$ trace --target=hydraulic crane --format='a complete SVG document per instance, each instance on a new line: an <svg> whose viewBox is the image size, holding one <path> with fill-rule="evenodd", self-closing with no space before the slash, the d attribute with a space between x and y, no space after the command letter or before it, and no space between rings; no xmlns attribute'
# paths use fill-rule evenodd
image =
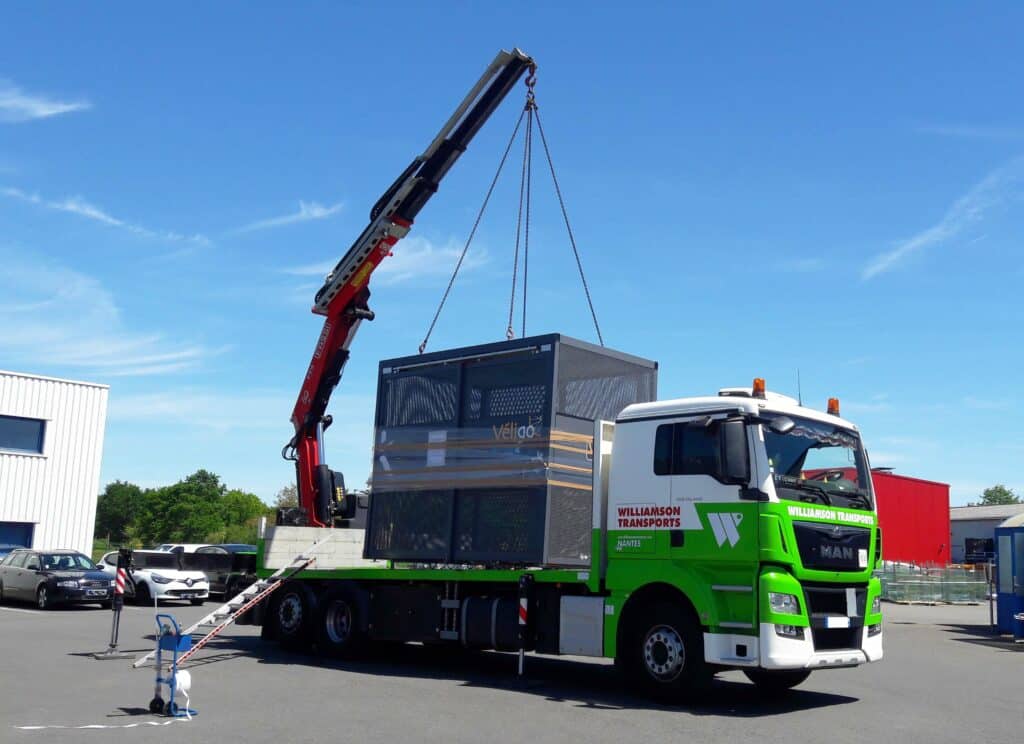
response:
<svg viewBox="0 0 1024 744"><path fill-rule="evenodd" d="M411 163L372 206L369 223L328 276L315 297L312 311L326 318L291 417L296 433L283 450L284 458L295 461L300 510L290 516L289 522L328 527L336 520L352 518L357 507L355 500L346 494L343 477L323 463L323 432L333 420L325 412L330 396L339 381L349 357L349 349L361 323L375 316L369 308L369 279L375 269L411 227L416 216L437 190L441 181L475 135L525 72L534 72L536 63L519 49L498 54L424 152Z"/></svg>

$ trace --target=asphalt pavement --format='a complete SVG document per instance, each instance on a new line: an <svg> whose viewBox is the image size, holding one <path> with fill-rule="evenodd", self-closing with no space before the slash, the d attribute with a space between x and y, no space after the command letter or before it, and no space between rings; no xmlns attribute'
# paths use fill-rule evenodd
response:
<svg viewBox="0 0 1024 744"><path fill-rule="evenodd" d="M131 660L97 661L90 654L108 647L111 612L78 607L44 612L10 602L0 606L0 742L245 742L249 744L300 742L489 742L717 742L740 741L830 744L881 742L912 744L1022 741L1024 732L1024 648L989 634L987 606L885 606L885 660L853 669L818 671L791 693L779 699L765 699L738 671L719 675L707 696L672 708L651 702L625 689L608 661L562 657L527 657L527 681L515 678L516 657L497 653L453 654L440 649L411 646L390 647L368 661L343 662L287 653L259 639L258 628L231 628L187 664L192 677L191 704L199 713L191 722L151 715L146 707L153 694L153 668L132 669ZM153 648L153 609L127 606L122 617L120 648L141 655ZM185 626L212 608L184 606L162 606Z"/></svg>

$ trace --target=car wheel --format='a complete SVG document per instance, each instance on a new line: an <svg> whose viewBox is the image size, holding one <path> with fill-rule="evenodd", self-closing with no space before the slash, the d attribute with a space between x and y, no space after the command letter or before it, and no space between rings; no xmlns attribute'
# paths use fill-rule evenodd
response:
<svg viewBox="0 0 1024 744"><path fill-rule="evenodd" d="M338 658L351 658L365 649L365 635L360 628L361 624L358 607L353 592L346 587L332 589L323 600L319 617L319 626L318 641L320 649L326 654Z"/></svg>
<svg viewBox="0 0 1024 744"><path fill-rule="evenodd" d="M4 594L3 587L2 583L0 583L0 602L1 604L4 600Z"/></svg>
<svg viewBox="0 0 1024 744"><path fill-rule="evenodd" d="M319 614L316 597L308 586L301 582L287 582L279 591L272 613L271 621L276 627L276 635L282 647L291 650L305 650L310 646L316 634L317 619Z"/></svg>
<svg viewBox="0 0 1024 744"><path fill-rule="evenodd" d="M51 609L53 605L51 597L47 587L44 583L37 589L36 600L37 607L42 610L46 610Z"/></svg>
<svg viewBox="0 0 1024 744"><path fill-rule="evenodd" d="M671 702L676 702L698 692L709 684L712 674L705 663L702 632L695 619L683 608L673 603L658 603L639 610L639 615L626 619L628 624L622 635L622 647L618 649L618 665L634 683L655 698Z"/></svg>
<svg viewBox="0 0 1024 744"><path fill-rule="evenodd" d="M137 605L148 605L152 603L152 597L148 585L142 581L135 584L135 595L134 600Z"/></svg>
<svg viewBox="0 0 1024 744"><path fill-rule="evenodd" d="M762 691L768 694L785 692L805 681L810 675L812 671L803 669L797 670L780 670L746 669L743 674Z"/></svg>

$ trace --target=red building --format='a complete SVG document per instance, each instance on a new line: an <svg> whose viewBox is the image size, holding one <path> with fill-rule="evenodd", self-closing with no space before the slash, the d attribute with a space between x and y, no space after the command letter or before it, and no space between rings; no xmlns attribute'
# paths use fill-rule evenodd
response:
<svg viewBox="0 0 1024 744"><path fill-rule="evenodd" d="M899 475L883 470L872 471L872 479L876 493L879 522L883 536L883 560L946 566L950 561L950 535L949 484Z"/></svg>

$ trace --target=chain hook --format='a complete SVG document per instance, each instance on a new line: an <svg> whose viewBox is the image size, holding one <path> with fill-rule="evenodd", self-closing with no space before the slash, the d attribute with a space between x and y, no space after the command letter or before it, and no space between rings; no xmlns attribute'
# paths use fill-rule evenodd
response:
<svg viewBox="0 0 1024 744"><path fill-rule="evenodd" d="M527 88L527 94L526 98L525 109L536 109L535 97L536 73L537 68L535 64L530 64L527 75L525 79L525 84Z"/></svg>

